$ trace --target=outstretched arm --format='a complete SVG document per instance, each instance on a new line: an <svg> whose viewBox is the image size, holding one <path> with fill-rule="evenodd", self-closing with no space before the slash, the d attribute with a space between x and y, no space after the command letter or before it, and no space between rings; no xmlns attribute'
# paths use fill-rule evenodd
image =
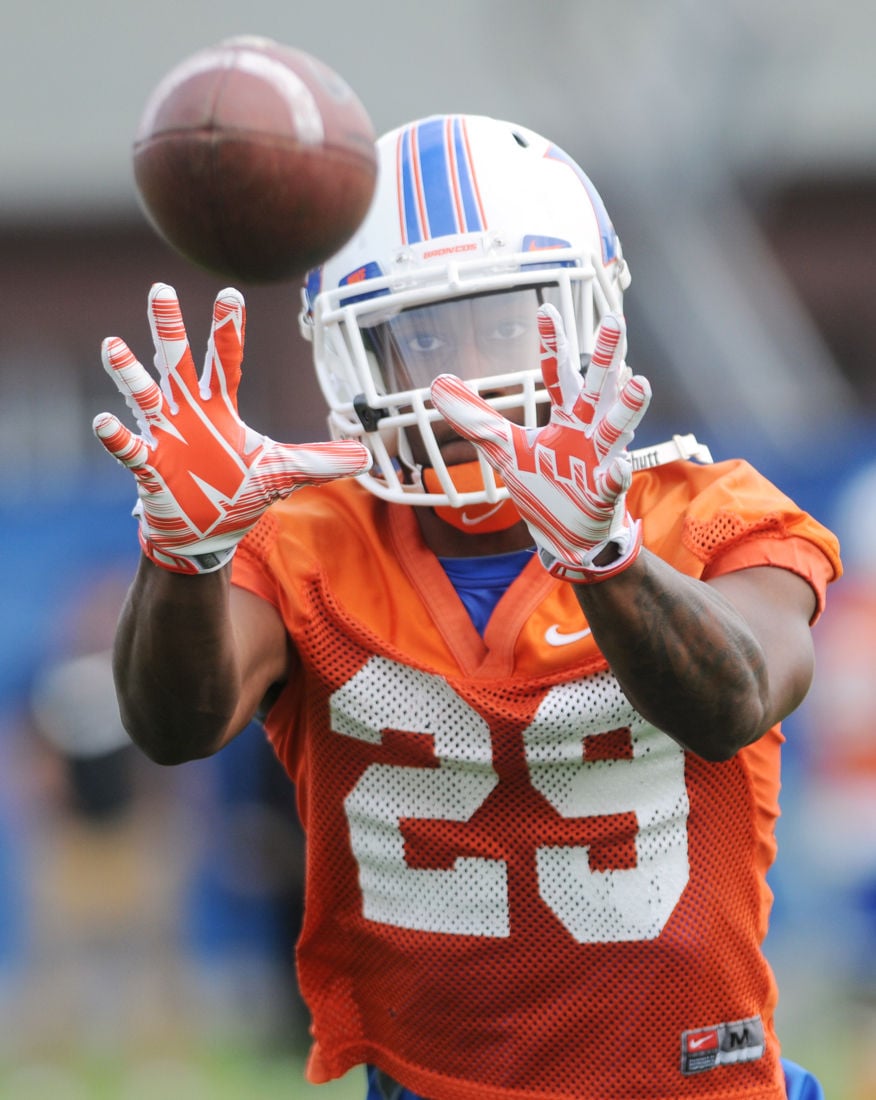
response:
<svg viewBox="0 0 876 1100"><path fill-rule="evenodd" d="M230 568L190 577L160 568L143 556L122 610L114 648L114 669L123 724L133 739L156 763L175 764L212 754L245 727L272 686L288 678L292 656L281 618L271 604L230 584Z"/></svg>
<svg viewBox="0 0 876 1100"><path fill-rule="evenodd" d="M813 649L809 624L815 608L815 596L807 581L788 571L770 566L745 569L704 582L681 574L645 549L630 568L603 583L573 587L595 638L630 701L643 716L700 756L712 760L728 759L798 707L810 685L813 672Z"/></svg>
<svg viewBox="0 0 876 1100"><path fill-rule="evenodd" d="M593 635L630 701L647 719L695 753L712 760L727 759L792 711L802 700L812 677L812 648L809 627L815 597L807 581L785 570L764 567L744 570L706 582L686 576L641 547L637 524L625 509L625 494L633 473L627 447L647 407L650 390L645 379L630 377L624 362L623 318L608 316L602 324L584 383L571 364L559 314L543 306L538 317L542 341L542 372L552 403L550 424L529 432L507 421L456 378L442 375L432 386L432 399L441 413L500 472L537 545L541 561L551 573L572 583Z"/></svg>
<svg viewBox="0 0 876 1100"><path fill-rule="evenodd" d="M238 544L272 502L302 487L360 473L371 464L367 449L352 441L299 445L279 444L249 428L239 417L237 404L245 324L244 300L235 289L223 290L216 299L205 364L199 377L195 368L176 295L172 288L159 283L150 291L148 307L160 384L153 379L121 339L104 340L102 362L136 417L141 434L134 434L109 412L95 418L94 429L102 445L136 478L140 543L144 556L121 617L115 647L115 674L123 722L136 743L157 762L175 763L214 752L245 725L270 686L288 675L292 657L281 619L267 602L230 586L228 565Z"/></svg>

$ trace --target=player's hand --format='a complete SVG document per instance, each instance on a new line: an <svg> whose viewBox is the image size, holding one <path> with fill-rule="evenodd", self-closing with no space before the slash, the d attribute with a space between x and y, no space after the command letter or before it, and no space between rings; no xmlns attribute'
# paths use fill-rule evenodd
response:
<svg viewBox="0 0 876 1100"><path fill-rule="evenodd" d="M632 462L626 449L650 401L650 385L644 377L631 375L624 363L625 323L619 315L607 315L597 333L594 352L583 381L571 359L561 317L553 306L543 305L538 314L543 379L551 400L550 422L540 429L526 429L508 421L454 375L441 375L431 384L433 405L458 433L473 443L500 474L535 541L543 564L551 574L576 582L600 581L621 571L634 561L641 546L640 523L634 522L625 509L625 495L632 479Z"/></svg>
<svg viewBox="0 0 876 1100"><path fill-rule="evenodd" d="M245 331L245 306L241 294L233 288L222 290L216 299L204 367L199 379L192 356L175 290L164 284L155 284L148 295L148 313L160 386L120 338L110 337L102 343L103 364L135 416L141 434L136 435L108 411L97 415L92 426L104 448L135 475L139 499L135 508L142 550L153 562L174 572L197 573L216 570L229 561L238 543L272 502L302 487L364 472L372 464L368 450L354 441L294 445L278 443L250 429L239 417L237 403Z"/></svg>

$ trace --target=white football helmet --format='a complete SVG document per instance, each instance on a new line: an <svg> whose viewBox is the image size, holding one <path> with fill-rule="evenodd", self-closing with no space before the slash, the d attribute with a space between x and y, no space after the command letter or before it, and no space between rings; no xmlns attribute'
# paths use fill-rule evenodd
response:
<svg viewBox="0 0 876 1100"><path fill-rule="evenodd" d="M484 460L478 460L479 476L454 480L435 434L448 428L430 404L429 384L440 373L456 373L495 407L530 428L545 420L538 407L549 402L540 374L536 318L538 305L549 300L561 311L573 354L586 366L599 320L609 311L620 312L629 277L619 241L599 194L579 166L555 144L523 127L481 116L450 115L426 118L391 131L378 140L379 175L374 199L364 222L346 246L308 276L300 319L302 334L312 342L319 384L330 408L329 425L333 438L357 438L372 451L375 465L358 480L376 495L395 502L456 508L503 501L508 494Z"/></svg>

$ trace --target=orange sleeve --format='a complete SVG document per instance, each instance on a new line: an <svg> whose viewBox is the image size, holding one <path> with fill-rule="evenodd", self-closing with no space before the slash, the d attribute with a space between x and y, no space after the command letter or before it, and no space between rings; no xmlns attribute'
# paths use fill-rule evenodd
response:
<svg viewBox="0 0 876 1100"><path fill-rule="evenodd" d="M835 566L820 547L802 537L782 538L753 538L736 543L719 555L708 565L703 574L704 580L739 570L757 566L773 566L786 569L799 575L809 583L816 595L816 610L811 622L816 622L824 609L827 585L836 577Z"/></svg>
<svg viewBox="0 0 876 1100"><path fill-rule="evenodd" d="M256 525L244 538L239 545L232 561L232 583L257 595L279 609L280 603L273 574L268 564L268 556L276 533L277 521L270 513L266 513Z"/></svg>

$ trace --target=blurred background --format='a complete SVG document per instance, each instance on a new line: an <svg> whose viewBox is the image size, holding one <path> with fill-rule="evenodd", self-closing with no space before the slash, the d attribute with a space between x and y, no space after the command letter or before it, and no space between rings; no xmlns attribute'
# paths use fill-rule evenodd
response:
<svg viewBox="0 0 876 1100"><path fill-rule="evenodd" d="M818 680L806 703L789 722L774 919L767 946L782 988L779 1022L786 1054L821 1074L829 1100L876 1098L876 464L876 309L876 78L872 60L876 7L862 0L780 2L648 0L444 0L440 3L267 0L153 0L147 5L35 0L6 11L0 47L0 705L0 1098L280 1097L361 1097L360 1076L314 1091L301 1078L307 1017L296 995L290 948L298 917L302 856L291 793L254 728L214 760L165 771L144 761L120 732L106 661L113 625L137 556L130 478L103 455L89 432L94 413L121 406L99 364L99 341L112 333L151 355L144 306L153 280L177 285L195 347L204 340L217 280L188 266L152 233L138 207L131 171L130 144L146 98L157 80L191 52L235 33L259 33L314 53L346 78L369 110L378 133L417 116L455 110L507 117L550 136L579 161L600 189L623 241L634 279L627 297L631 364L651 377L656 399L639 436L642 444L692 430L722 457L745 456L841 537L847 572L817 630ZM296 287L244 288L250 308L243 416L278 439L300 441L326 437L323 405L297 327Z"/></svg>

